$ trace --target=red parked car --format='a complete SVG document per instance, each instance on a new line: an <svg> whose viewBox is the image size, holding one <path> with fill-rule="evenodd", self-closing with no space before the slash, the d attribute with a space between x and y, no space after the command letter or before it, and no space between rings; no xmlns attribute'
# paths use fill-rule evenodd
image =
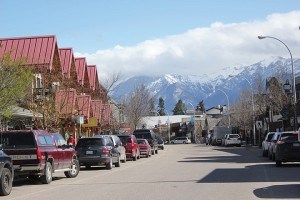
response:
<svg viewBox="0 0 300 200"><path fill-rule="evenodd" d="M137 139L137 140L140 150L141 155L145 155L147 158L151 156L151 147L147 140L148 139Z"/></svg>
<svg viewBox="0 0 300 200"><path fill-rule="evenodd" d="M135 161L140 158L140 150L136 137L133 135L117 135L120 139L121 140L123 145L125 148L126 152L126 156L127 158L131 158Z"/></svg>

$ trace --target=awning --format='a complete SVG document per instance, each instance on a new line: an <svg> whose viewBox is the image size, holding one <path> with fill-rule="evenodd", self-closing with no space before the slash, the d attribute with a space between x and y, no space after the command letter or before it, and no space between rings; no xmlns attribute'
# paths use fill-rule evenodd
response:
<svg viewBox="0 0 300 200"><path fill-rule="evenodd" d="M30 110L16 106L15 105L12 109L12 117L28 117L43 118L43 115L40 113L32 113Z"/></svg>

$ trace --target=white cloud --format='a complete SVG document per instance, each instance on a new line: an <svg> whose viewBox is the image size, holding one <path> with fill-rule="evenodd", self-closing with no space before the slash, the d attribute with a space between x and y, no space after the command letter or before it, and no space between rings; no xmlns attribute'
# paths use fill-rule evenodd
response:
<svg viewBox="0 0 300 200"><path fill-rule="evenodd" d="M127 47L117 46L111 49L103 50L99 50L92 54L76 53L76 56L83 56L87 57L88 64L97 64L100 79L115 72L119 72L125 77L129 77L135 75L155 75L168 74L172 73L177 74L199 75L213 73L227 66L244 65L248 65L262 60L270 56L276 56L289 57L289 53L285 47L277 41L270 39L258 40L257 35L266 35L276 37L285 42L292 52L294 58L300 57L300 31L298 28L300 25L300 10L283 14L274 14L267 16L265 20L240 23L224 24L221 22L213 22L210 27L202 27L193 29L179 35L174 35L159 39L145 41L134 46Z"/></svg>

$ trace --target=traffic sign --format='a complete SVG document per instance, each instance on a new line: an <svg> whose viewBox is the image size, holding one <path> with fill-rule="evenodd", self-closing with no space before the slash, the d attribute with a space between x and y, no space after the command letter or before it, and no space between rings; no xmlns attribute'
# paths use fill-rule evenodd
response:
<svg viewBox="0 0 300 200"><path fill-rule="evenodd" d="M257 129L261 129L262 127L262 121L256 121L256 127Z"/></svg>

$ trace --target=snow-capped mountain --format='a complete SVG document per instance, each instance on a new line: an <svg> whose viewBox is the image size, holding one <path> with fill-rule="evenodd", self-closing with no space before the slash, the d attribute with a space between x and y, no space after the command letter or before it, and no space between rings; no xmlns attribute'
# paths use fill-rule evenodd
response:
<svg viewBox="0 0 300 200"><path fill-rule="evenodd" d="M234 103L238 98L241 90L244 89L250 88L249 81L253 86L257 76L261 76L264 80L268 77L281 75L284 80L291 78L291 66L290 59L286 59L281 57L273 57L259 62L249 66L228 67L221 70L215 74L205 74L197 76L195 75L187 76L171 74L167 74L158 77L140 76L133 77L123 82L113 89L112 96L117 102L122 96L131 92L135 85L145 84L150 92L153 94L157 104L159 98L162 97L164 99L167 112L171 113L179 99L182 99L188 109L193 109L192 106L196 106L202 99L204 101L206 109L215 106L222 104L228 104L226 95L228 96L230 104ZM300 74L300 59L294 59L294 67L296 76Z"/></svg>

